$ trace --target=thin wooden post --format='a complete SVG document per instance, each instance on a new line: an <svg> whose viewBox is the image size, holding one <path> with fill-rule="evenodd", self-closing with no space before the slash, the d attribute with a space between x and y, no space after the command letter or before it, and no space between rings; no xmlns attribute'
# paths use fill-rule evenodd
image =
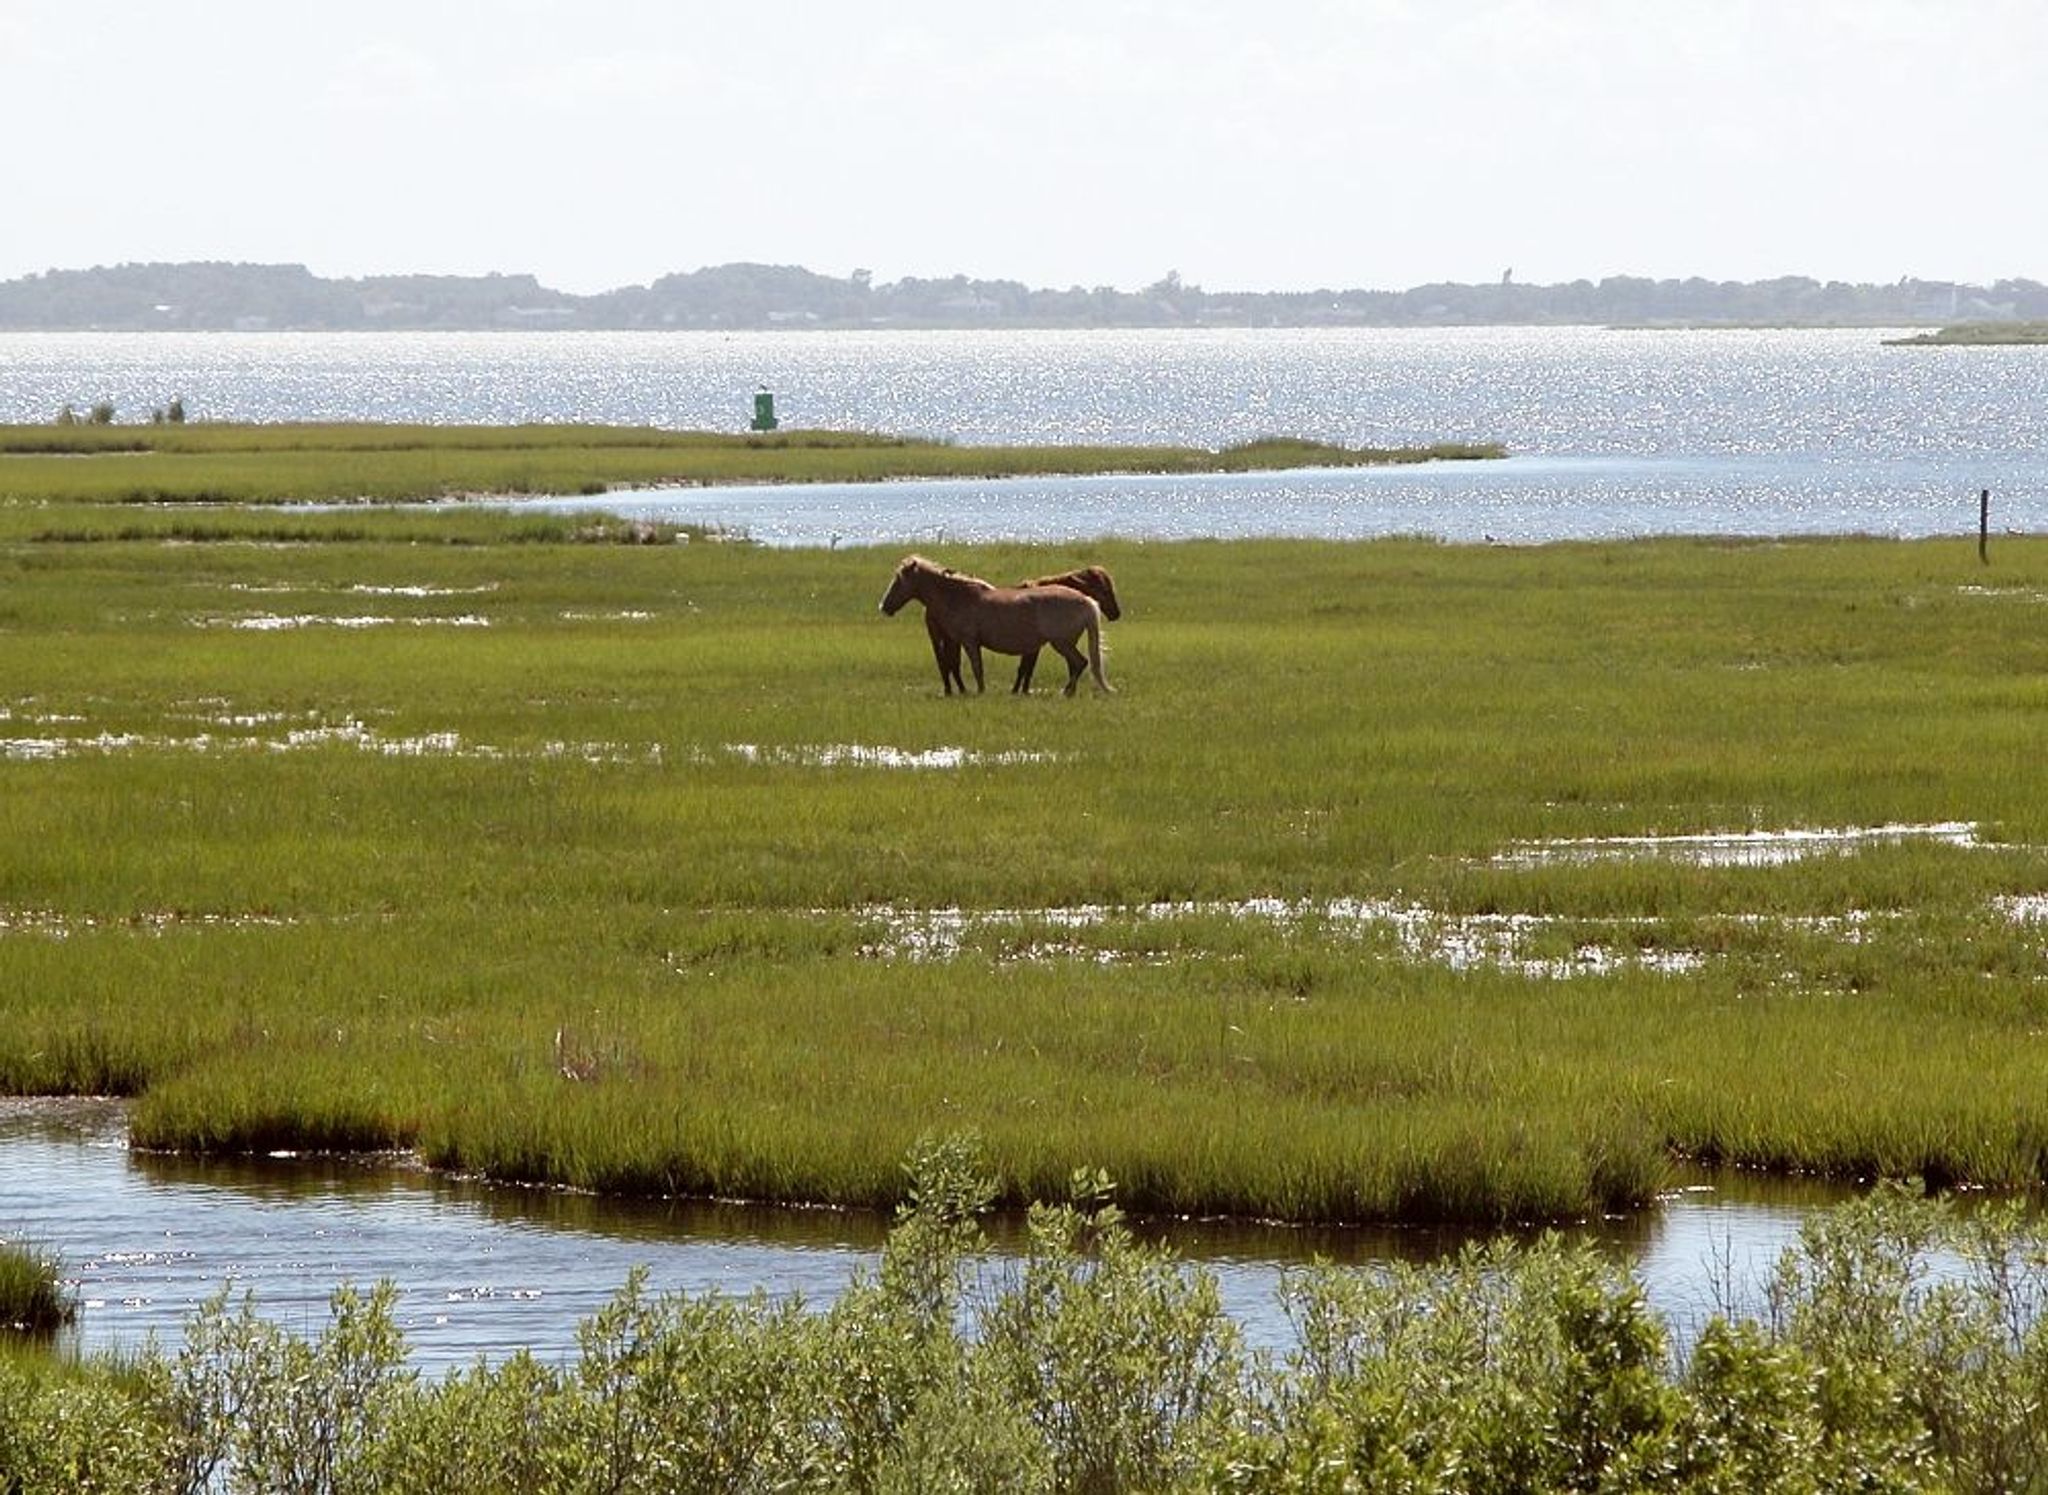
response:
<svg viewBox="0 0 2048 1495"><path fill-rule="evenodd" d="M1980 511L1979 556L1981 564L1988 564L1988 538L1990 490L1987 488L1980 491Z"/></svg>

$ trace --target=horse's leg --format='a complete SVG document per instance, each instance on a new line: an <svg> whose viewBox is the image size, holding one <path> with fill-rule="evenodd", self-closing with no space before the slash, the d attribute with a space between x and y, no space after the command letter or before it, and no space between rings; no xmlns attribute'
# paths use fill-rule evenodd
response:
<svg viewBox="0 0 2048 1495"><path fill-rule="evenodd" d="M1013 686L1013 693L1029 693L1040 649L1033 648L1024 653L1020 657Z"/></svg>
<svg viewBox="0 0 2048 1495"><path fill-rule="evenodd" d="M1078 682L1087 666L1088 662L1073 640L1053 640L1053 646L1068 663L1070 675L1062 693L1068 696L1074 694Z"/></svg>
<svg viewBox="0 0 2048 1495"><path fill-rule="evenodd" d="M984 689L984 670L981 647L978 641L969 641L964 647L976 681L976 693L982 693Z"/></svg>
<svg viewBox="0 0 2048 1495"><path fill-rule="evenodd" d="M958 645L941 627L936 617L927 609L925 613L925 620L935 661L941 675L943 688L949 696L952 692L954 679L958 677Z"/></svg>

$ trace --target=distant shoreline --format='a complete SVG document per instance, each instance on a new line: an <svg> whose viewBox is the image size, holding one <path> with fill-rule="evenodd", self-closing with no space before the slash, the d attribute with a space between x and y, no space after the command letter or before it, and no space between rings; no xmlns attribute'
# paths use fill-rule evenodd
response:
<svg viewBox="0 0 2048 1495"><path fill-rule="evenodd" d="M841 278L790 265L726 263L586 296L553 290L531 275L321 277L302 265L180 262L53 270L0 283L0 331L102 331L863 330L1172 328L1422 328L1479 326L1933 328L1962 321L2048 321L2048 285L2018 278L1985 285L1907 279L1879 286L1792 276L1748 282L1613 276L1554 284L1438 282L1401 289L1329 288L1307 291L1206 290L1171 273L1143 288L1090 287L1034 288L1017 281L956 276L878 282L865 270Z"/></svg>
<svg viewBox="0 0 2048 1495"><path fill-rule="evenodd" d="M1144 332L1251 333L1318 331L1414 332L1557 331L1629 333L1825 332L1874 334L1914 329L1909 336L1882 338L1885 346L1924 345L1948 330L1933 323L1901 320L1820 322L1708 321L1575 322L1549 321L1468 321L1432 323L1229 323L1147 324L1025 323L986 325L910 322L758 327L704 327L569 326L540 329L511 326L269 326L258 328L105 326L29 327L0 325L0 337L134 337L139 336L268 337L313 336L333 337L526 335L605 334L799 336L809 334L1040 333ZM1999 341L1995 337L1959 341Z"/></svg>

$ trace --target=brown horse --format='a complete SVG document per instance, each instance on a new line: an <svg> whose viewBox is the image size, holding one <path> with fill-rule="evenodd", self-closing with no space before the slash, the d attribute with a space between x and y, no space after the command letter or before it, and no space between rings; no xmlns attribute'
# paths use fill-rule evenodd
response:
<svg viewBox="0 0 2048 1495"><path fill-rule="evenodd" d="M1058 586L1069 588L1091 596L1097 603L1105 620L1114 621L1120 617L1120 606L1110 573L1099 565L1020 582L1022 588ZM936 615L927 609L926 624L935 659L947 694L951 694L956 685L964 695L965 687L960 671L961 648L958 642L945 634ZM1039 651L1033 650L1020 657L1012 687L1013 693L1029 693Z"/></svg>
<svg viewBox="0 0 2048 1495"><path fill-rule="evenodd" d="M1101 664L1101 610L1091 595L1063 586L1000 587L941 567L915 554L900 562L879 608L892 616L913 598L924 605L928 619L936 616L943 634L964 650L975 675L977 692L984 688L983 648L1007 654L1032 655L1049 643L1069 663L1070 677L1064 691L1072 695L1084 670L1091 670L1100 689L1111 690ZM1076 642L1085 632L1090 648L1085 657Z"/></svg>

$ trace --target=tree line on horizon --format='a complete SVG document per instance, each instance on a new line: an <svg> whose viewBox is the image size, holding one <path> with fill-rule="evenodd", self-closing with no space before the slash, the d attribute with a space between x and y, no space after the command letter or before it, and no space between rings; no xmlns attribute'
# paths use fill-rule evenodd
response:
<svg viewBox="0 0 2048 1495"><path fill-rule="evenodd" d="M866 269L838 278L795 266L728 264L664 276L650 283L581 296L544 287L533 274L321 277L302 265L184 262L53 270L0 283L0 330L231 330L720 329L902 327L1175 327L1554 325L1689 326L1895 326L2048 319L2048 286L2021 278L1980 285L1908 278L1882 285L1788 276L1750 282L1620 276L1552 284L1442 282L1399 290L1207 291L1171 272L1145 288L1032 288L1012 279L911 278L879 284Z"/></svg>

